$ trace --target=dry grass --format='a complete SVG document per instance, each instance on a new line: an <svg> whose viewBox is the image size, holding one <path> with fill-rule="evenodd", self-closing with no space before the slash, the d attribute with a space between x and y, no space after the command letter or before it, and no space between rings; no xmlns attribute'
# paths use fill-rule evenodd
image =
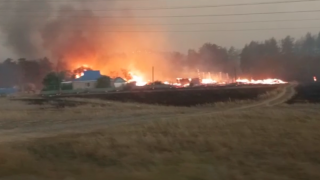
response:
<svg viewBox="0 0 320 180"><path fill-rule="evenodd" d="M274 98L275 97L285 90L286 86L283 86L271 91L267 92L263 94L259 95L257 99L245 100L232 100L224 102L219 102L208 104L200 105L196 107L200 107L201 109L206 108L214 108L219 111L227 108L232 109L230 108L235 108L243 106L252 105L259 103L268 99Z"/></svg>
<svg viewBox="0 0 320 180"><path fill-rule="evenodd" d="M163 116L184 114L192 111L192 108L182 107L175 107L130 103L112 102L108 101L90 100L85 100L88 104L80 105L76 107L69 107L61 109L48 109L51 105L30 105L17 101L12 101L9 99L4 98L0 100L0 129L10 129L18 127L31 127L37 125L44 125L52 123L59 123L82 122L101 120L111 120L125 118L130 118L134 117L137 118L146 116L149 117Z"/></svg>
<svg viewBox="0 0 320 180"><path fill-rule="evenodd" d="M54 180L101 180L109 179L116 180L230 180L300 180L305 179L316 180L320 179L320 134L318 130L320 125L320 105L304 104L297 105L259 108L248 110L209 113L213 108L209 106L202 106L190 108L182 107L167 107L163 106L113 102L94 100L86 100L89 104L71 108L55 110L23 104L5 99L0 99L0 129L10 129L51 126L56 123L61 124L69 122L82 122L98 120L110 120L134 117L135 120L147 119L147 122L124 123L84 133L67 133L52 137L29 139L28 141L4 143L0 144L0 180L26 179L35 180L45 179ZM261 100L276 96L277 92L262 96ZM223 108L227 107L240 106L236 103L224 105ZM245 105L253 101L239 103ZM83 101L83 99L71 99L77 101Z"/></svg>
<svg viewBox="0 0 320 180"><path fill-rule="evenodd" d="M84 122L102 120L106 121L111 120L129 118L139 119L140 118L149 119L180 115L193 114L209 113L213 111L217 111L229 108L243 106L247 104L253 104L259 102L257 101L249 100L230 102L224 102L202 105L194 107L181 107L167 106L153 105L134 103L127 103L108 101L93 99L69 98L64 100L82 102L86 102L86 104L71 108L69 107L61 109L52 109L50 105L30 105L17 101L13 101L8 98L0 98L0 129L6 129L8 130L23 127L34 127L32 126L62 123ZM261 101L269 97L275 96L280 90L275 90L259 98L259 101Z"/></svg>
<svg viewBox="0 0 320 180"><path fill-rule="evenodd" d="M67 134L54 137L37 139L28 142L4 144L0 149L0 177L7 177L21 175L36 177L41 177L45 179L62 179L67 178L85 180L89 179L138 180L161 180L165 179L180 180L251 180L263 179L268 180L310 179L315 180L320 179L320 135L319 131L320 121L319 106L308 105L306 109L299 110L299 106L290 108L285 106L277 108L269 108L241 111L230 113L217 113L213 115L193 116L178 119L174 117L166 121L158 121L141 124L130 124L115 126L85 134Z"/></svg>

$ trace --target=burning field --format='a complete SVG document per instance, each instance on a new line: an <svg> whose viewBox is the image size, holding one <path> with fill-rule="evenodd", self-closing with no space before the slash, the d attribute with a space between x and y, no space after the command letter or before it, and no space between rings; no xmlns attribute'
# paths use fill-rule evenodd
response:
<svg viewBox="0 0 320 180"><path fill-rule="evenodd" d="M177 87L183 87L207 85L225 85L237 83L237 84L256 85L269 85L284 84L288 83L279 79L273 79L271 78L258 80L250 79L246 79L240 78L236 79L232 77L227 73L209 73L211 72L205 73L200 73L198 70L198 73L188 73L191 74L197 74L192 78L173 78L173 77L159 80L155 80L161 84L170 85ZM106 75L112 78L121 77L129 83L133 83L137 86L143 86L154 83L155 81L145 77L152 77L153 79L154 74L154 67L152 66L148 76L148 72L135 71L131 71L124 69L119 70L121 71L112 71ZM85 71L93 70L92 66L88 66L87 64L83 64L83 65L73 70L74 78L79 78L83 76ZM105 71L99 69L95 69L100 71L104 74Z"/></svg>

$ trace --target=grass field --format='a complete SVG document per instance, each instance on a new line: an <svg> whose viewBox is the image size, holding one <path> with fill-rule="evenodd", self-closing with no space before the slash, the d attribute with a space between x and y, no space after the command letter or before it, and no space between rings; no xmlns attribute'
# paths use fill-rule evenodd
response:
<svg viewBox="0 0 320 180"><path fill-rule="evenodd" d="M7 100L0 101L6 101L6 105L1 105L0 120L2 129L22 129L28 127L50 125L57 121L79 122L91 117L91 119L101 118L106 120L120 117L149 116L150 120L143 123L134 123L128 122L99 128L89 132L65 133L61 132L57 135L18 141L8 141L0 144L0 178L8 180L19 179L46 179L85 180L89 179L98 180L112 179L117 180L162 180L166 179L179 180L261 180L320 179L320 117L320 105L304 104L290 105L282 105L275 107L260 107L229 112L222 112L209 113L211 106L187 108L183 107L170 107L136 104L103 102L109 106L86 105L59 110L51 109L43 106L25 105ZM162 114L174 114L166 117L163 121ZM9 126L10 122L16 125ZM94 100L93 104L98 102ZM28 125L24 124L28 121Z"/></svg>

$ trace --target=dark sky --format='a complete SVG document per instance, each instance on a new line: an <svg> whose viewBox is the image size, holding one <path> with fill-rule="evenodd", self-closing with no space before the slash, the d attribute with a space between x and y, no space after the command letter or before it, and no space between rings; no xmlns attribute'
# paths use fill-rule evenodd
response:
<svg viewBox="0 0 320 180"><path fill-rule="evenodd" d="M292 36L298 39L308 32L317 34L320 30L320 12L308 12L306 13L278 14L262 15L255 15L207 17L168 18L136 18L137 22L149 24L151 23L162 24L193 23L237 22L250 21L309 19L315 19L319 16L319 20L290 21L286 22L266 22L244 23L185 25L170 25L141 27L137 27L137 30L144 31L156 30L167 31L218 30L264 29L275 28L304 28L304 29L261 30L245 31L238 31L186 32L144 33L139 35L157 36L161 37L161 41L155 43L161 44L163 50L176 50L185 52L190 48L198 49L202 44L208 42L215 43L222 46L233 46L240 48L252 40L256 40L261 41L267 38L274 37L278 39L282 38L288 35ZM224 14L232 14L251 13L266 12L320 10L320 1L303 2L279 4L224 7L189 9L161 10L141 11L131 11L131 13L137 16L158 16L191 15ZM94 9L121 8L126 8L171 7L210 5L231 4L250 3L265 2L282 1L280 0L151 0L128 2L128 1L112 3L99 2L94 0L82 0L90 2L87 3ZM1 58L8 57L15 57L9 49L1 44L0 52ZM3 33L0 36L0 43L3 44ZM319 26L319 28L305 28L303 27L316 27Z"/></svg>

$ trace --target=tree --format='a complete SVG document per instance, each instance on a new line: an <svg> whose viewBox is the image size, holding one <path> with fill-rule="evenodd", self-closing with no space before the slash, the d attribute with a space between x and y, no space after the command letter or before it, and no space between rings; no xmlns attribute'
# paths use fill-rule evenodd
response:
<svg viewBox="0 0 320 180"><path fill-rule="evenodd" d="M282 54L292 54L294 51L294 38L293 38L289 36L287 36L287 37L281 40L281 50Z"/></svg>
<svg viewBox="0 0 320 180"><path fill-rule="evenodd" d="M227 50L215 44L206 43L199 49L199 53L201 60L202 69L205 71L213 71L220 72L224 71L225 67L227 63L228 57Z"/></svg>
<svg viewBox="0 0 320 180"><path fill-rule="evenodd" d="M277 55L279 52L279 48L276 40L274 39L276 38L272 38L270 39L265 41L264 46L264 55L269 55L267 56L273 55Z"/></svg>
<svg viewBox="0 0 320 180"><path fill-rule="evenodd" d="M97 83L96 88L107 88L111 87L111 78L108 76L101 76L101 77L97 79Z"/></svg>
<svg viewBox="0 0 320 180"><path fill-rule="evenodd" d="M43 80L44 90L48 91L51 90L60 90L62 80L64 79L64 74L63 72L55 73L57 72L52 72L48 74L47 74Z"/></svg>
<svg viewBox="0 0 320 180"><path fill-rule="evenodd" d="M306 35L303 43L302 44L302 52L304 55L308 55L309 56L314 55L316 42L315 36L314 38L310 33L306 33L308 34Z"/></svg>
<svg viewBox="0 0 320 180"><path fill-rule="evenodd" d="M319 33L316 40L315 44L316 48L316 54L319 55L320 55L320 33Z"/></svg>

